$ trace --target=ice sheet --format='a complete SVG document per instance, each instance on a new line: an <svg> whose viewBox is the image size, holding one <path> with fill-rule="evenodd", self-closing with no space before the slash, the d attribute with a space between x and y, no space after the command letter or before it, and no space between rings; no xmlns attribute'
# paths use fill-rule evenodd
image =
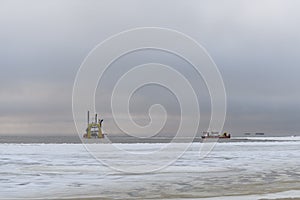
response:
<svg viewBox="0 0 300 200"><path fill-rule="evenodd" d="M262 196L266 193L270 195L281 192L283 196L299 197L300 183L300 141L291 141L289 142L250 142L218 143L209 156L203 159L199 158L200 143L195 143L177 160L169 166L152 173L133 174L116 171L98 161L80 144L0 144L0 195L1 199L10 198L46 198L84 196L95 196L108 199L121 198L139 198L143 197L165 199L188 198L206 198L230 196ZM120 165L136 167L160 163L164 162L165 157L173 154L175 152L166 152L151 160L145 159L144 153L149 153L161 149L165 144L116 144L122 149L129 152L144 152L130 155L129 159L124 159L123 155L110 152L106 144L101 144L97 149L102 151L103 159L114 161ZM171 151L178 151L183 144L177 144Z"/></svg>

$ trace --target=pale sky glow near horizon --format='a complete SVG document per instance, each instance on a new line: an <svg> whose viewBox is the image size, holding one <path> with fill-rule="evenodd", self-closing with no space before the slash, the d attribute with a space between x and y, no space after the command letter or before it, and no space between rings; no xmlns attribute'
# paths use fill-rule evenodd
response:
<svg viewBox="0 0 300 200"><path fill-rule="evenodd" d="M0 0L0 135L77 135L73 121L72 108L72 90L77 71L84 59L95 46L109 37L122 31L138 27L159 27L177 30L193 38L205 48L218 67L225 85L227 98L227 113L224 129L236 136L245 132L262 132L279 135L300 135L300 78L300 27L300 1L294 0L230 0L226 1L206 0L178 1L180 0L152 1L126 0L122 1L106 0L97 1L93 0L46 0L42 1L32 0ZM168 53L150 50L142 52L136 52L125 57L113 64L103 83L108 91L116 79L133 66L147 62L158 62L168 64L184 74L196 86L197 94L201 101L201 117L204 125L209 118L210 108L208 94L204 84L193 74L188 63ZM158 102L165 106L169 117L164 132L169 133L177 129L178 112L178 103L169 91L159 87L142 87L134 96L130 108L133 112L133 117L141 124L147 124L149 106ZM115 133L119 131L114 126L110 115L105 107L110 104L106 101L108 93L104 90L99 90L96 95L97 109L105 120L105 127Z"/></svg>

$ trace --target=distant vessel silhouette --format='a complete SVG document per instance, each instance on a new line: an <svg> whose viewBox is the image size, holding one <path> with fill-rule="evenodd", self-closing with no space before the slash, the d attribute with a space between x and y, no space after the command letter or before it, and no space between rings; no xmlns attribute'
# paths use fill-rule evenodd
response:
<svg viewBox="0 0 300 200"><path fill-rule="evenodd" d="M207 131L202 133L204 134L200 137L203 139L208 138L221 138L230 139L231 137L231 135L226 133L226 132L222 134L219 134L219 132L209 132Z"/></svg>

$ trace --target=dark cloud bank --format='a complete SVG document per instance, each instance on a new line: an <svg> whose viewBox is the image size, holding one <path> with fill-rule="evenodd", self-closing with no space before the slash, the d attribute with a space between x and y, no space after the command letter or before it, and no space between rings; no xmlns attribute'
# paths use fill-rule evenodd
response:
<svg viewBox="0 0 300 200"><path fill-rule="evenodd" d="M300 15L298 11L300 7L299 1L286 0L258 1L160 1L60 1L56 0L46 1L7 1L3 0L0 7L0 112L0 134L52 134L56 135L76 134L72 117L72 89L77 70L85 57L93 47L111 35L127 29L144 26L153 26L175 29L191 36L205 47L219 68L225 84L228 101L228 112L224 129L237 135L246 132L262 132L285 135L299 134L300 105L299 80L300 68L300 32L299 27ZM200 77L194 75L189 64L169 54L152 51L134 53L114 64L104 83L106 90L97 90L98 108L107 119L106 126L111 128L113 132L118 133L105 106L109 105L105 98L117 77L128 67L152 61L168 64L180 71L196 86L197 94L201 101L201 115L204 128L208 121L210 108L208 93ZM179 116L178 104L170 92L163 89L149 86L141 89L133 96L131 109L139 124L144 124L148 122L147 108L155 102L165 105L170 118L163 132L173 132Z"/></svg>

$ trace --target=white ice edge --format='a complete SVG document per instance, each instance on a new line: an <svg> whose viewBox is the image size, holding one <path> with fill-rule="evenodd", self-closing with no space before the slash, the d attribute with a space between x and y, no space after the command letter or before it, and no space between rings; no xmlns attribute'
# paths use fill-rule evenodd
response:
<svg viewBox="0 0 300 200"><path fill-rule="evenodd" d="M287 191L274 193L260 194L247 195L227 196L220 196L204 198L198 197L200 198L175 198L161 199L164 200L253 200L270 199L274 199L274 200L282 198L300 198L300 190L291 190ZM86 196L77 195L75 196L64 197L56 196L58 197L44 198L1 198L0 196L0 200L10 200L15 199L13 200L26 199L38 200L49 199L47 200L61 199L65 200L72 199L79 199L86 198L84 199L93 198L103 198L103 196L94 195L90 195Z"/></svg>
<svg viewBox="0 0 300 200"><path fill-rule="evenodd" d="M300 190L291 190L287 191L275 193L271 193L263 194L256 195L258 194L253 195L249 195L233 196L223 196L204 198L180 198L180 200L184 199L187 200L255 200L268 199L272 199L289 198L300 198ZM170 200L179 200L179 198L174 198L176 199L167 199Z"/></svg>

